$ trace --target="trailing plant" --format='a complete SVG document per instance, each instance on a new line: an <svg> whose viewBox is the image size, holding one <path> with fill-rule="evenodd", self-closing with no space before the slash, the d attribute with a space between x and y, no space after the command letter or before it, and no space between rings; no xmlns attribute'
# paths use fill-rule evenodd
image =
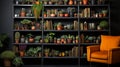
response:
<svg viewBox="0 0 120 67"><path fill-rule="evenodd" d="M24 64L22 58L20 57L15 57L12 62L16 67L20 66Z"/></svg>
<svg viewBox="0 0 120 67"><path fill-rule="evenodd" d="M36 22L39 17L43 8L43 4L42 4L41 0L37 0L32 6L32 10L34 15L36 19Z"/></svg>

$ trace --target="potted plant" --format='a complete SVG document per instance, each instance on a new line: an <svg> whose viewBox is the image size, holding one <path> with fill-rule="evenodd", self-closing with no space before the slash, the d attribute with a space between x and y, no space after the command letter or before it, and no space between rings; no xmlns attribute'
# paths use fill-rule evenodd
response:
<svg viewBox="0 0 120 67"><path fill-rule="evenodd" d="M34 38L32 34L30 32L28 35L27 33L29 43L33 43L34 42Z"/></svg>
<svg viewBox="0 0 120 67"><path fill-rule="evenodd" d="M106 17L107 16L107 12L109 11L106 10L102 10L103 17Z"/></svg>
<svg viewBox="0 0 120 67"><path fill-rule="evenodd" d="M46 57L48 57L50 49L49 48L45 48L44 51L45 58Z"/></svg>
<svg viewBox="0 0 120 67"><path fill-rule="evenodd" d="M3 47L3 45L5 42L5 41L8 37L9 36L5 33L1 33L3 34L0 34L0 47Z"/></svg>
<svg viewBox="0 0 120 67"><path fill-rule="evenodd" d="M19 43L20 37L20 32L15 32L15 43Z"/></svg>
<svg viewBox="0 0 120 67"><path fill-rule="evenodd" d="M40 0L36 0L34 4L32 6L32 10L34 15L36 19L36 21L39 17L43 8L43 4L42 3Z"/></svg>
<svg viewBox="0 0 120 67"><path fill-rule="evenodd" d="M49 38L49 42L51 42L52 44L53 40L55 33L51 32L48 34Z"/></svg>
<svg viewBox="0 0 120 67"><path fill-rule="evenodd" d="M99 25L101 29L106 29L108 25L108 22L105 20L104 20L100 22Z"/></svg>
<svg viewBox="0 0 120 67"><path fill-rule="evenodd" d="M16 55L15 54L12 50L7 50L3 51L0 55L0 59L1 57L3 59L4 67L11 67L11 60L15 58Z"/></svg>
<svg viewBox="0 0 120 67"><path fill-rule="evenodd" d="M28 25L33 21L31 21L27 19L23 19L21 22L21 25L22 23L24 27L22 28L26 30L28 29Z"/></svg>
<svg viewBox="0 0 120 67"><path fill-rule="evenodd" d="M35 36L35 42L37 43L41 42L40 41L41 36Z"/></svg>
<svg viewBox="0 0 120 67"><path fill-rule="evenodd" d="M41 57L41 54L40 56L42 48L41 47L37 47L33 48L35 47L31 47L27 50L26 55L28 56L37 57Z"/></svg>
<svg viewBox="0 0 120 67"><path fill-rule="evenodd" d="M60 21L57 25L57 30L62 30L63 28L62 23Z"/></svg>
<svg viewBox="0 0 120 67"><path fill-rule="evenodd" d="M19 45L19 54L21 57L25 56L25 50L27 46L28 45Z"/></svg>
<svg viewBox="0 0 120 67"><path fill-rule="evenodd" d="M15 57L12 62L15 66L15 67L19 67L24 64L22 58L20 57Z"/></svg>

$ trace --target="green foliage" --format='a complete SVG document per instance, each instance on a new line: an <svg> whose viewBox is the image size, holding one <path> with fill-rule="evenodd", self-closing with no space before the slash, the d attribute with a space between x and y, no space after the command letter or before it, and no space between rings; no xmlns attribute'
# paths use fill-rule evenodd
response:
<svg viewBox="0 0 120 67"><path fill-rule="evenodd" d="M41 52L41 47L35 47L37 48L31 47L31 49L30 47L26 53L28 56L36 56L38 52Z"/></svg>
<svg viewBox="0 0 120 67"><path fill-rule="evenodd" d="M36 21L39 17L43 8L43 6L42 2L38 0L39 2L39 4L34 3L32 6L32 11L36 19ZM36 12L33 11L37 10L36 11ZM36 13L36 14L35 15L35 13Z"/></svg>
<svg viewBox="0 0 120 67"><path fill-rule="evenodd" d="M15 57L12 62L15 66L19 66L24 64L21 57Z"/></svg>
<svg viewBox="0 0 120 67"><path fill-rule="evenodd" d="M33 36L30 32L29 34L27 34L28 39L29 38Z"/></svg>
<svg viewBox="0 0 120 67"><path fill-rule="evenodd" d="M20 22L23 24L29 24L33 21L31 21L27 19L24 19Z"/></svg>
<svg viewBox="0 0 120 67"><path fill-rule="evenodd" d="M38 40L36 41L40 40L41 36L35 36L35 40Z"/></svg>
<svg viewBox="0 0 120 67"><path fill-rule="evenodd" d="M12 59L16 57L14 56L16 56L14 52L10 50L5 50L7 51L3 51L0 55L0 58L5 59Z"/></svg>
<svg viewBox="0 0 120 67"><path fill-rule="evenodd" d="M106 28L108 26L108 22L105 20L104 20L100 22L99 26L103 28Z"/></svg>
<svg viewBox="0 0 120 67"><path fill-rule="evenodd" d="M8 37L9 36L5 33L1 33L3 34L0 34L0 47L3 47L3 43Z"/></svg>

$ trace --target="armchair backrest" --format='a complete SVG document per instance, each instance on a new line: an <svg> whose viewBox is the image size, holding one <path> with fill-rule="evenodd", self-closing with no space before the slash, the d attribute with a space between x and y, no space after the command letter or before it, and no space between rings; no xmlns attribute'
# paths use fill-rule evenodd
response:
<svg viewBox="0 0 120 67"><path fill-rule="evenodd" d="M101 39L100 50L102 51L107 50L111 50L109 49L115 48L120 46L120 36L116 36L106 35L101 35Z"/></svg>

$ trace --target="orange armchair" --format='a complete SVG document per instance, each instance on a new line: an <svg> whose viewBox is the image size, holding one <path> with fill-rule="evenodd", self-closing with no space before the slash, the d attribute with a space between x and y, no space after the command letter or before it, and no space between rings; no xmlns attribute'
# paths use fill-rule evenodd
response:
<svg viewBox="0 0 120 67"><path fill-rule="evenodd" d="M120 36L111 36L101 35L101 44L99 45L87 46L87 61L92 62L98 62L102 63L111 64L120 63L120 45L119 47L120 41Z"/></svg>

